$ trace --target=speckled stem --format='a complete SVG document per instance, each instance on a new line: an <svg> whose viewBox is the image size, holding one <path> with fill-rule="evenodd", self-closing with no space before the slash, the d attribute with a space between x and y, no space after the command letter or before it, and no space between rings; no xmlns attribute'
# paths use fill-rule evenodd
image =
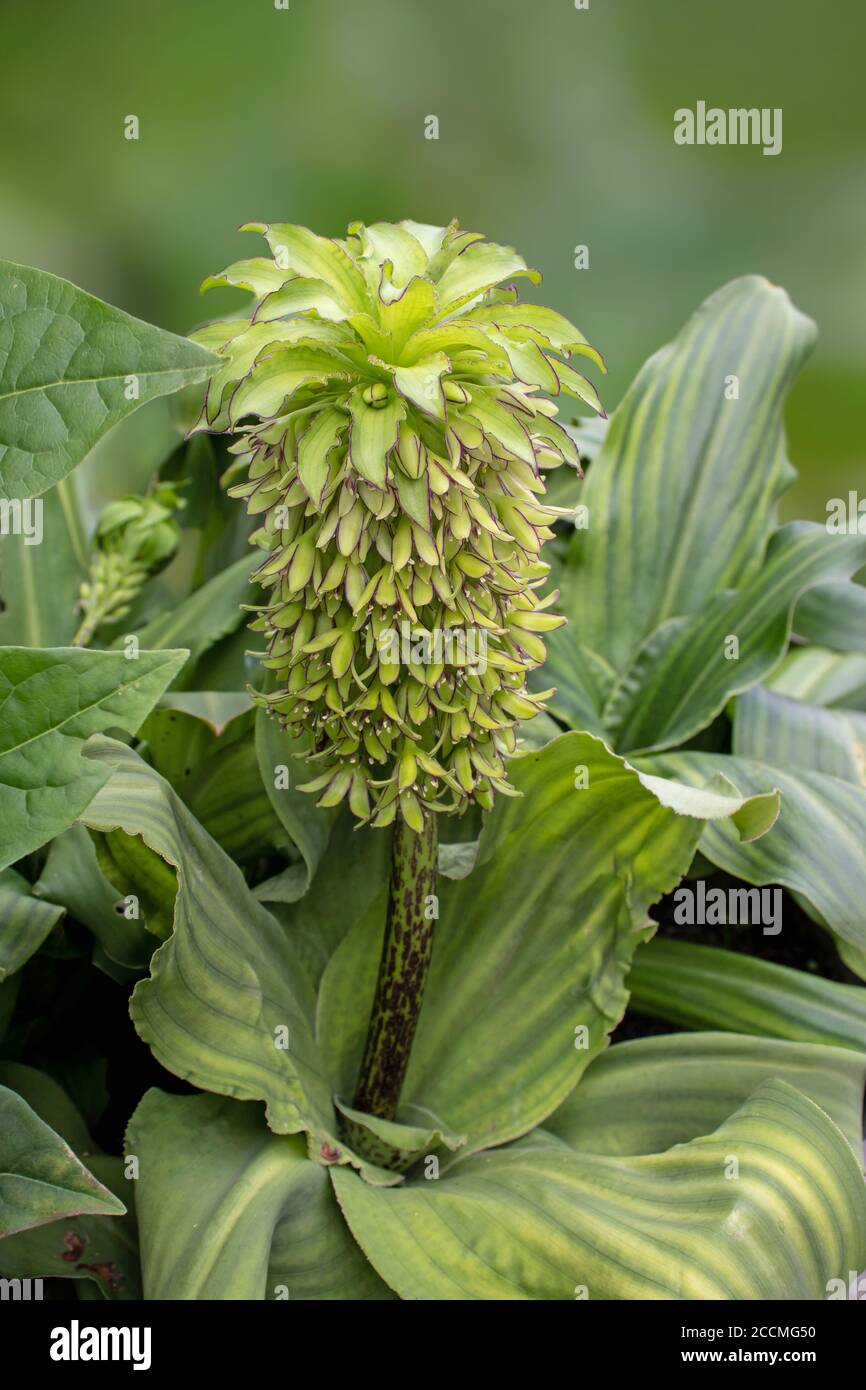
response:
<svg viewBox="0 0 866 1390"><path fill-rule="evenodd" d="M423 832L415 833L401 817L396 820L393 841L389 905L377 984L353 1108L384 1119L394 1120L418 1022L432 949L436 906L429 901L436 891L438 839L435 814L427 815Z"/></svg>

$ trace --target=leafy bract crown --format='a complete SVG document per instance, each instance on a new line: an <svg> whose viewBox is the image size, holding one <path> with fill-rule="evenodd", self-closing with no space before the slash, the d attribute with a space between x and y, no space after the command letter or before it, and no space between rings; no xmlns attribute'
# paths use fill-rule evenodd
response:
<svg viewBox="0 0 866 1390"><path fill-rule="evenodd" d="M230 488L263 523L251 539L268 553L254 576L269 594L250 626L264 635L268 690L254 695L292 735L310 734L309 758L319 773L306 785L326 807L347 798L356 818L382 827L399 814L418 831L429 811L461 811L472 801L489 810L496 791L511 792L504 763L516 744L516 725L537 712L548 693L528 694L525 678L546 656L542 634L563 621L547 610L558 594L538 598L549 570L539 556L558 510L544 505L544 470L579 463L577 450L548 397L564 392L602 411L595 388L566 359L574 355L604 364L574 325L550 308L518 302L515 289L500 286L519 277L539 278L515 252L451 225L446 228L405 222L350 225L345 240L327 239L293 224L249 224L266 237L272 256L242 260L204 284L243 287L255 296L249 316L213 323L194 336L224 359L209 383L198 429L237 434L232 449L247 480Z"/></svg>

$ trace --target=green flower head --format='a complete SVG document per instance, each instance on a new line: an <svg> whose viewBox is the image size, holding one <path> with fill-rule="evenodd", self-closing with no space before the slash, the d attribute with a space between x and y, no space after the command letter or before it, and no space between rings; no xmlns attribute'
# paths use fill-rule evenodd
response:
<svg viewBox="0 0 866 1390"><path fill-rule="evenodd" d="M252 538L267 554L255 577L270 596L250 626L264 635L270 689L256 696L291 734L312 736L309 758L319 772L307 786L328 807L346 798L358 819L385 826L399 813L419 831L427 811L461 811L472 801L489 810L496 791L512 793L504 766L516 743L516 724L538 712L547 694L528 694L525 677L545 659L544 634L564 621L547 610L558 594L538 597L549 571L539 552L561 510L544 505L544 471L565 464L579 467L577 451L548 398L564 391L602 412L595 388L564 359L576 354L604 367L599 355L564 317L545 307L519 303L515 289L500 286L519 277L539 278L514 251L486 241L476 233L406 222L350 225L345 240L328 240L296 225L252 224L267 240L272 256L240 261L204 283L243 287L255 296L249 317L218 322L194 335L224 359L209 383L198 428L238 435L232 449L247 480L230 488L263 523Z"/></svg>

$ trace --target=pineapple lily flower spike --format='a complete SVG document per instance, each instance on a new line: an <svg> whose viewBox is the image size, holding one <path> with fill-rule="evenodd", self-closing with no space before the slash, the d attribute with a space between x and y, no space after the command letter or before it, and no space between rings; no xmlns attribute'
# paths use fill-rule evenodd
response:
<svg viewBox="0 0 866 1390"><path fill-rule="evenodd" d="M407 222L350 225L346 240L326 240L297 225L259 224L273 256L240 261L204 283L237 285L256 296L249 317L213 323L195 336L223 359L209 382L198 429L237 434L230 476L248 475L229 489L263 522L252 538L267 554L253 577L270 593L250 626L264 636L268 687L252 695L292 735L310 735L308 758L317 773L302 789L318 794L320 807L347 801L359 824L393 828L389 903L377 984L354 1100L355 1112L395 1120L431 956L438 852L437 813L492 807L496 793L515 794L505 771L519 722L535 715L551 692L529 694L525 679L546 657L543 634L565 621L547 610L559 595L538 596L550 569L539 556L555 518L568 512L544 504L544 471L565 464L580 468L577 450L548 397L564 391L603 413L595 388L563 358L575 354L605 365L576 328L550 308L519 303L514 289L500 287L519 276L540 279L516 253L471 232ZM344 1138L372 1159L379 1148L362 1118L344 1116Z"/></svg>
<svg viewBox="0 0 866 1390"><path fill-rule="evenodd" d="M345 240L328 240L296 225L249 224L266 237L272 256L239 261L203 284L243 287L256 297L249 316L215 323L193 335L224 360L210 381L198 429L235 434L236 471L248 478L230 489L263 523L251 539L267 553L254 577L271 595L250 626L263 635L271 689L255 695L292 735L310 734L314 777L303 787L331 807L346 798L358 821L386 827L398 816L419 834L429 813L462 811L472 802L490 810L496 792L511 793L504 761L515 749L517 723L534 715L551 692L528 694L525 676L545 659L543 634L565 621L547 609L558 595L538 596L549 572L539 553L561 509L544 505L544 471L564 464L579 467L578 451L546 396L567 392L603 414L594 386L562 358L575 354L605 366L574 325L549 308L518 302L515 289L498 287L517 277L541 278L516 253L470 232L405 222L350 225Z"/></svg>

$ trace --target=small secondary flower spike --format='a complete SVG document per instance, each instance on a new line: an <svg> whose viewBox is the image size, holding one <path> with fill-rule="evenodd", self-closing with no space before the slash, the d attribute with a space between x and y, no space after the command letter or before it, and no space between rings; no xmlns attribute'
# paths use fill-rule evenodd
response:
<svg viewBox="0 0 866 1390"><path fill-rule="evenodd" d="M79 608L82 613L81 624L73 640L73 645L86 646L101 625L117 622L127 614L147 579L165 566L175 554L181 534L175 514L186 505L170 483L159 482L145 496L127 495L108 505L100 514L93 540L93 547L88 578L80 586Z"/></svg>
<svg viewBox="0 0 866 1390"><path fill-rule="evenodd" d="M256 296L249 317L213 323L194 336L225 359L209 383L199 429L238 434L232 449L249 480L231 488L264 523L252 538L268 555L254 577L271 592L251 626L266 636L265 664L276 688L257 696L292 734L312 733L310 760L322 770L307 786L328 807L346 798L358 819L386 826L399 812L418 831L428 811L460 811L472 800L489 809L496 791L509 792L504 760L515 748L517 723L536 714L549 693L528 694L525 676L545 659L543 634L563 622L537 594L549 572L539 553L560 510L543 504L545 469L580 462L573 440L555 419L556 405L538 394L568 392L603 414L594 386L563 359L574 354L604 363L575 327L550 308L518 302L516 289L499 287L518 276L540 279L515 252L470 232L406 222L351 225L344 240L326 239L296 225L250 224L267 238L272 256L239 261L204 285L238 285Z"/></svg>

